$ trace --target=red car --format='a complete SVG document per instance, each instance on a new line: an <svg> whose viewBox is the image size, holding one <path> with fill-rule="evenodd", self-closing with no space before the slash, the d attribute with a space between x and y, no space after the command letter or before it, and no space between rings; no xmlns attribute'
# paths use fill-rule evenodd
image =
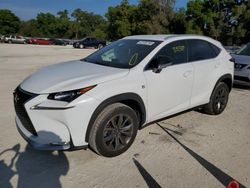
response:
<svg viewBox="0 0 250 188"><path fill-rule="evenodd" d="M32 38L28 38L30 39L26 39L26 43L29 44L35 44L36 43L36 39Z"/></svg>
<svg viewBox="0 0 250 188"><path fill-rule="evenodd" d="M44 39L36 39L36 43L34 44L45 45L50 45L53 43L51 41Z"/></svg>
<svg viewBox="0 0 250 188"><path fill-rule="evenodd" d="M30 38L32 39L28 39L27 42L28 44L32 44L45 45L50 45L53 43L51 41L44 39L38 39Z"/></svg>

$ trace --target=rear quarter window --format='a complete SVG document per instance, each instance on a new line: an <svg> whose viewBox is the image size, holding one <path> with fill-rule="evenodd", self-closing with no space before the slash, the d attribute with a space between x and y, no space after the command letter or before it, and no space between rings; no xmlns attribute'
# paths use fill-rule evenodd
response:
<svg viewBox="0 0 250 188"><path fill-rule="evenodd" d="M218 56L221 50L221 49L214 45L204 40L196 39L190 39L192 40L188 40L189 51L188 54L188 60L191 61L198 61L203 60L210 59L214 58Z"/></svg>

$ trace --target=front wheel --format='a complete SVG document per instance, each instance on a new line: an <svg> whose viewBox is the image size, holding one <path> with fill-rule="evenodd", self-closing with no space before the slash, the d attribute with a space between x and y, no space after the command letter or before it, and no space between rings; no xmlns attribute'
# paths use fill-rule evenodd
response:
<svg viewBox="0 0 250 188"><path fill-rule="evenodd" d="M227 85L223 82L221 82L216 85L214 90L211 96L210 101L205 107L204 105L204 112L211 115L217 115L222 113L226 107L228 102L229 94L229 89Z"/></svg>
<svg viewBox="0 0 250 188"><path fill-rule="evenodd" d="M100 49L104 47L102 46L104 45L100 44L98 45L98 49Z"/></svg>
<svg viewBox="0 0 250 188"><path fill-rule="evenodd" d="M89 144L94 151L100 155L107 157L113 157L121 154L129 148L133 142L136 136L139 124L137 116L134 110L128 106L120 103L116 103L106 107L98 116L95 121L93 125L90 133Z"/></svg>
<svg viewBox="0 0 250 188"><path fill-rule="evenodd" d="M82 49L84 48L84 45L82 44L80 44L79 48Z"/></svg>

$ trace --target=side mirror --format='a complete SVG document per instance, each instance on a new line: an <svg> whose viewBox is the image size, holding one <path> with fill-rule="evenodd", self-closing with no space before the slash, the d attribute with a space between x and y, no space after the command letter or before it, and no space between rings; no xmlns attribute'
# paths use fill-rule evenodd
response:
<svg viewBox="0 0 250 188"><path fill-rule="evenodd" d="M153 70L153 72L158 73L160 73L162 70L163 69L171 65L172 65L173 61L169 56L165 56L161 55L159 57L158 55L156 61L156 66Z"/></svg>

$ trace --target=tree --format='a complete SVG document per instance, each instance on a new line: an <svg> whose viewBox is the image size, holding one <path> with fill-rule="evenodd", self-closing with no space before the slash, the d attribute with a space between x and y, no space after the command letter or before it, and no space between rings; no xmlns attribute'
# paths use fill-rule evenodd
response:
<svg viewBox="0 0 250 188"><path fill-rule="evenodd" d="M76 40L77 39L83 37L89 36L93 32L98 28L105 27L103 26L107 23L106 22L102 16L92 13L86 12L88 11L82 11L81 9L76 9L72 14L73 19L74 17L74 21L72 29L74 30Z"/></svg>
<svg viewBox="0 0 250 188"><path fill-rule="evenodd" d="M21 25L19 33L24 36L31 37L38 37L43 35L41 33L38 26L37 21L36 19L30 19L32 20L24 21L22 22Z"/></svg>
<svg viewBox="0 0 250 188"><path fill-rule="evenodd" d="M123 0L119 6L113 7L109 7L106 17L108 21L108 34L111 39L116 39L121 38L128 35L141 34L149 34L168 33L170 32L169 27L170 21L173 17L173 5L175 1L171 0L140 0L137 6L129 4L127 0Z"/></svg>
<svg viewBox="0 0 250 188"><path fill-rule="evenodd" d="M186 26L187 28L186 21L186 12L184 8L182 8L175 12L174 13L173 17L170 21L169 27L170 33L181 34L185 34L186 32Z"/></svg>
<svg viewBox="0 0 250 188"><path fill-rule="evenodd" d="M187 14L187 33L203 34L219 40L225 44L229 45L236 44L240 44L246 40L245 36L247 35L247 31L249 31L249 27L247 26L247 22L249 15L249 4L244 0L226 0L222 1L218 0L192 0L188 2L186 14Z"/></svg>
<svg viewBox="0 0 250 188"><path fill-rule="evenodd" d="M109 7L107 12L106 17L108 21L107 32L108 30L108 37L112 39L113 40L121 38L128 35L131 35L132 32L131 31L132 23L131 25L132 16L134 12L134 6L130 5L129 6L128 0L123 0L120 5L119 5L115 7Z"/></svg>
<svg viewBox="0 0 250 188"><path fill-rule="evenodd" d="M1 11L0 9L0 33L3 34L14 34L18 32L21 24L21 22L19 18L9 10L2 9Z"/></svg>
<svg viewBox="0 0 250 188"><path fill-rule="evenodd" d="M67 10L66 9L62 11L60 11L56 14L58 15L56 26L56 36L59 38L66 38L70 37L71 34L69 30L70 30L70 26L71 24L70 19L68 15L69 14Z"/></svg>

